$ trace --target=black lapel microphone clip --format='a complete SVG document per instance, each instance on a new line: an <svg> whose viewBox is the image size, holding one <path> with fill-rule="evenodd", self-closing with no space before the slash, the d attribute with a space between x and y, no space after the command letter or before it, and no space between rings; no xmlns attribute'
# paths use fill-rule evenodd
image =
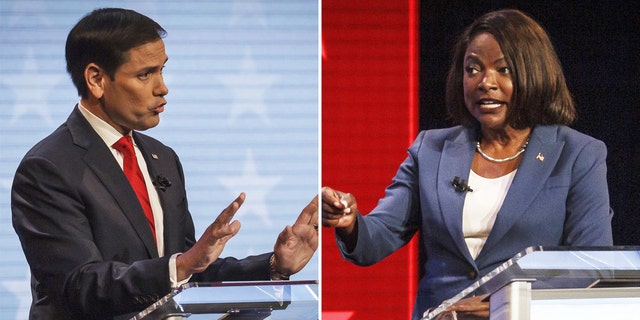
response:
<svg viewBox="0 0 640 320"><path fill-rule="evenodd" d="M153 180L153 185L154 185L159 189L164 192L165 191L172 185L170 181L166 177L159 175Z"/></svg>
<svg viewBox="0 0 640 320"><path fill-rule="evenodd" d="M468 185L466 180L462 179L461 179L457 176L456 175L451 183L454 188L455 188L456 192L461 192L459 193L466 192L473 192L473 189Z"/></svg>

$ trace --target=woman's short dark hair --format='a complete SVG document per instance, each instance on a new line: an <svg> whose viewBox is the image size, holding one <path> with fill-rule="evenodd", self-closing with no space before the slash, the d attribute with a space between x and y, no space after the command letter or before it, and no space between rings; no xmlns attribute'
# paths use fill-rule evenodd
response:
<svg viewBox="0 0 640 320"><path fill-rule="evenodd" d="M447 78L446 102L449 115L454 122L465 125L473 125L477 122L465 107L463 85L464 55L469 44L477 34L490 33L499 44L513 75L513 93L507 113L507 122L513 127L519 129L530 127L540 124L571 124L577 116L572 96L567 87L561 65L549 37L541 26L527 15L517 10L501 10L488 13L473 22L460 36L454 48L453 60Z"/></svg>
<svg viewBox="0 0 640 320"><path fill-rule="evenodd" d="M118 68L129 60L127 52L132 48L160 39L166 35L166 31L157 23L151 19L132 10L113 8L104 8L95 10L81 19L70 32L67 38L65 52L67 64L67 70L70 74L73 82L77 89L79 95L85 98L88 90L84 77L84 70L89 63L94 63L103 68L108 76L113 79Z"/></svg>

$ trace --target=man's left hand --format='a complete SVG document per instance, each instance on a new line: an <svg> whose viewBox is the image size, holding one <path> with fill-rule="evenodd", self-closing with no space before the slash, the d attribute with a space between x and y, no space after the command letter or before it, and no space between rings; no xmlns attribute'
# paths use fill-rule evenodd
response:
<svg viewBox="0 0 640 320"><path fill-rule="evenodd" d="M278 274L287 277L300 271L309 261L318 247L318 195L312 199L312 200L301 212L293 226L287 226L279 235L274 246L273 266Z"/></svg>

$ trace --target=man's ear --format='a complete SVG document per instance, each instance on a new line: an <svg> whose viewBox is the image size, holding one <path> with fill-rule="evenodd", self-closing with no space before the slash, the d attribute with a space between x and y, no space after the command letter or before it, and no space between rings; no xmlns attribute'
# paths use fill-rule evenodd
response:
<svg viewBox="0 0 640 320"><path fill-rule="evenodd" d="M85 68L84 72L84 76L87 86L88 94L96 99L101 99L104 93L104 86L107 79L108 75L105 74L104 69L94 63L89 63Z"/></svg>

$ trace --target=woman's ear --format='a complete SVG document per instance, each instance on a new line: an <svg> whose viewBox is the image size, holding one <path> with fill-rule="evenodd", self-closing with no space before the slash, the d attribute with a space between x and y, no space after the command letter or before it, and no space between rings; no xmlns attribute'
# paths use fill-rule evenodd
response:
<svg viewBox="0 0 640 320"><path fill-rule="evenodd" d="M89 95L97 100L101 99L104 93L104 87L107 75L104 73L104 69L94 63L89 63L86 67L84 71L84 76L87 86Z"/></svg>

